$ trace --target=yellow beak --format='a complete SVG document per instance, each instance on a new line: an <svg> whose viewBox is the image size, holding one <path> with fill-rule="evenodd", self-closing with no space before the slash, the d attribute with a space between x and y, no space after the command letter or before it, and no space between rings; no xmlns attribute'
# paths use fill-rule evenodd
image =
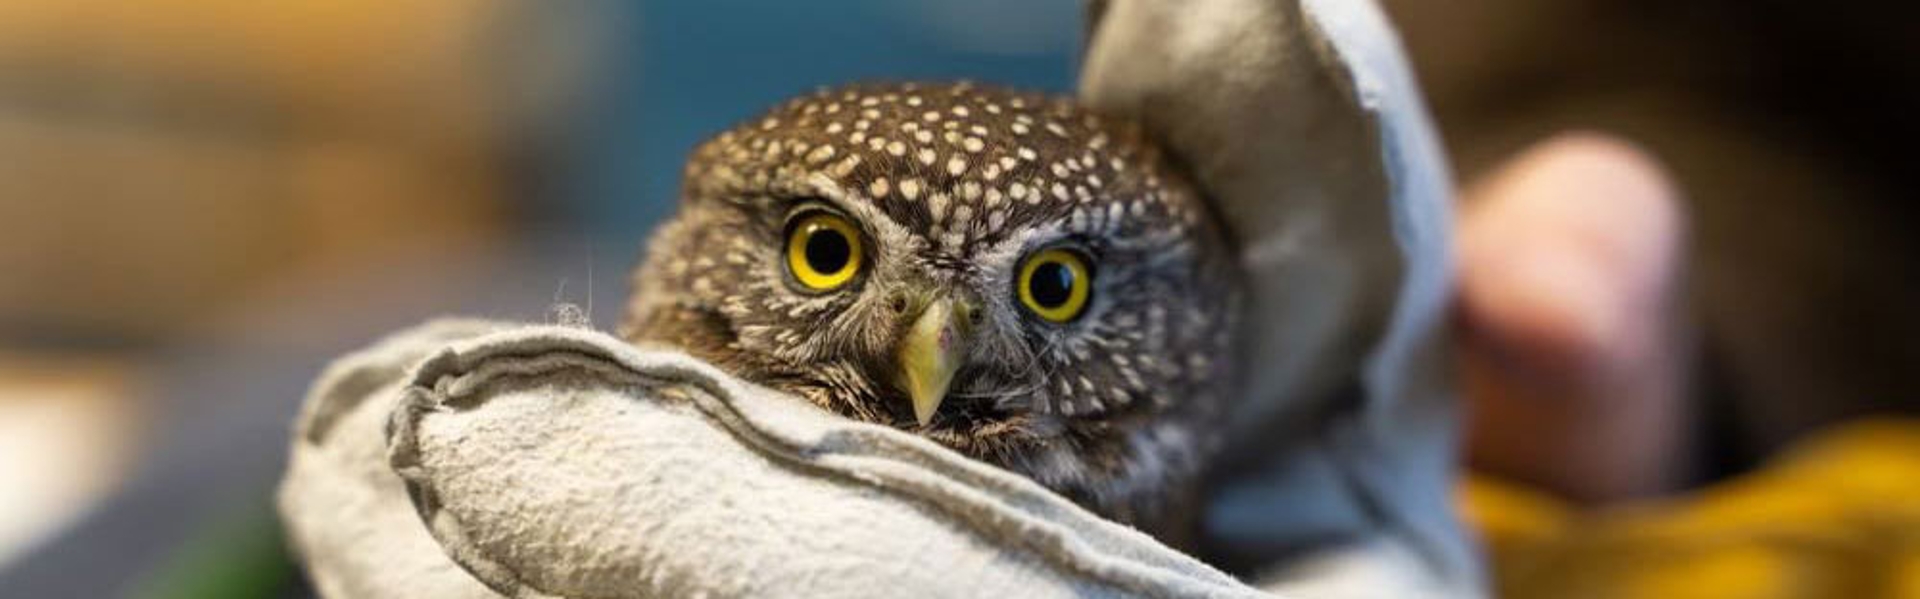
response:
<svg viewBox="0 0 1920 599"><path fill-rule="evenodd" d="M966 307L960 306L958 312L953 301L944 298L932 302L914 321L897 351L901 383L909 395L916 419L921 426L928 424L944 399L954 375L966 357L968 339Z"/></svg>

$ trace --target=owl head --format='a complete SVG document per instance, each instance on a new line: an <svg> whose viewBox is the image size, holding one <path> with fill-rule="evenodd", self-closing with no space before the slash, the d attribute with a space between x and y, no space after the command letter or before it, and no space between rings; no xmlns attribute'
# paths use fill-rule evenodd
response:
<svg viewBox="0 0 1920 599"><path fill-rule="evenodd" d="M756 383L784 390L844 416L906 429L1094 503L1111 503L1191 472L1210 445L1206 432L1227 391L1237 290L1226 238L1199 196L1133 124L1087 112L1067 100L962 83L874 85L829 89L794 99L699 146L685 167L682 205L651 242L623 333L637 342L673 345Z"/></svg>

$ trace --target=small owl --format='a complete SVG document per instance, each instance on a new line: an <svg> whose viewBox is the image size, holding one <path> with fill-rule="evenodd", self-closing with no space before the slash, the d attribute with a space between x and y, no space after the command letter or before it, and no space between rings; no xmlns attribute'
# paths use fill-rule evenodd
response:
<svg viewBox="0 0 1920 599"><path fill-rule="evenodd" d="M672 345L753 382L790 393L843 416L912 431L979 460L1021 473L1095 511L1178 543L1191 528L1191 505L1203 464L1215 449L1231 382L1238 280L1222 229L1194 189L1133 124L1088 112L1068 100L975 85L906 83L823 90L791 101L698 147L686 166L680 210L652 238L622 333L633 342Z"/></svg>

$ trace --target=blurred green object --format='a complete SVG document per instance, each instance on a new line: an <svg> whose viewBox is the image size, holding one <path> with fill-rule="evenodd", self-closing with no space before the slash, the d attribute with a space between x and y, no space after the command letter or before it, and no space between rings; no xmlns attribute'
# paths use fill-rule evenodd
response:
<svg viewBox="0 0 1920 599"><path fill-rule="evenodd" d="M234 517L209 528L200 535L188 540L170 561L164 563L134 587L128 596L146 599L245 599L286 597L299 580L299 573L289 557L279 519L266 506L250 507Z"/></svg>

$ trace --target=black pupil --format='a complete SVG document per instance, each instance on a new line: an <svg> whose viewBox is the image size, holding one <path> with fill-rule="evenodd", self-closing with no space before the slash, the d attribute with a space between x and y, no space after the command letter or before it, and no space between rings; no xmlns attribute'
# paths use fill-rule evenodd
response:
<svg viewBox="0 0 1920 599"><path fill-rule="evenodd" d="M816 271L823 274L835 274L844 269L850 260L852 249L847 238L837 230L816 225L808 236L804 249L807 263Z"/></svg>
<svg viewBox="0 0 1920 599"><path fill-rule="evenodd" d="M1065 265L1057 262L1047 262L1037 266L1032 275L1029 285L1030 296L1040 305L1046 308L1055 308L1065 305L1069 299L1074 281L1074 272Z"/></svg>

